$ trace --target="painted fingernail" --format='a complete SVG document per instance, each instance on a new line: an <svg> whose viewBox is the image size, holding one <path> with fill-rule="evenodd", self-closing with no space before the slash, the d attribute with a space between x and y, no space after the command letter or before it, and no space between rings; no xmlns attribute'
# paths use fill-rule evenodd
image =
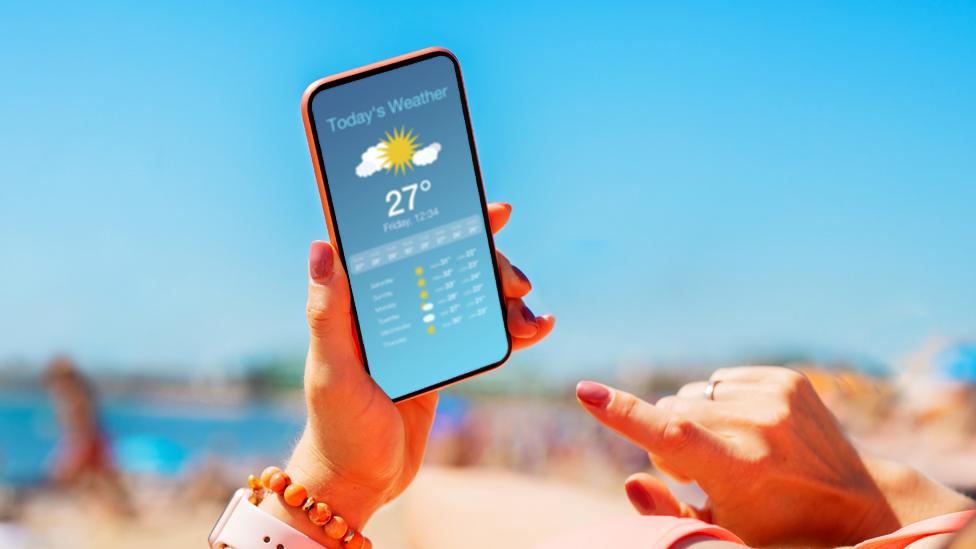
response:
<svg viewBox="0 0 976 549"><path fill-rule="evenodd" d="M522 305L519 312L525 325L518 327L519 333L519 337L528 338L533 337L538 333L539 327L535 315L524 305Z"/></svg>
<svg viewBox="0 0 976 549"><path fill-rule="evenodd" d="M611 396L610 390L605 386L601 384L589 381L582 381L577 384L576 393L578 399L588 405L595 407L604 407L609 403Z"/></svg>
<svg viewBox="0 0 976 549"><path fill-rule="evenodd" d="M530 281L524 273L516 266L512 266L513 271L516 275L522 282L526 284L531 285Z"/></svg>
<svg viewBox="0 0 976 549"><path fill-rule="evenodd" d="M327 283L331 278L333 274L333 250L331 246L322 242L313 242L310 248L309 261L309 273L312 279L321 284Z"/></svg>
<svg viewBox="0 0 976 549"><path fill-rule="evenodd" d="M630 482L625 484L625 490L629 500L638 511L643 514L653 514L655 507L652 497L643 486L638 482Z"/></svg>

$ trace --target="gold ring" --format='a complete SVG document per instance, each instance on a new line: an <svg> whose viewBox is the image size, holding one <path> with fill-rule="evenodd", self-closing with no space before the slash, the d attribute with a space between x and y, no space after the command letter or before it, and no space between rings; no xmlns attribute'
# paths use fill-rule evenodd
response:
<svg viewBox="0 0 976 549"><path fill-rule="evenodd" d="M704 389L704 397L708 400L715 401L715 389L718 384L721 380L709 380Z"/></svg>

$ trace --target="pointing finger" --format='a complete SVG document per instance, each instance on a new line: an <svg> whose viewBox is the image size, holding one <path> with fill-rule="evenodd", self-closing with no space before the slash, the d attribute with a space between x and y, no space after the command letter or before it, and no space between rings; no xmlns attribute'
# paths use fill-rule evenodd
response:
<svg viewBox="0 0 976 549"><path fill-rule="evenodd" d="M717 460L724 455L722 444L716 436L698 423L656 407L628 393L589 381L581 381L577 386L576 393L578 399L586 410L603 424L649 452L662 457L671 463L683 463L682 469L693 477L718 465Z"/></svg>

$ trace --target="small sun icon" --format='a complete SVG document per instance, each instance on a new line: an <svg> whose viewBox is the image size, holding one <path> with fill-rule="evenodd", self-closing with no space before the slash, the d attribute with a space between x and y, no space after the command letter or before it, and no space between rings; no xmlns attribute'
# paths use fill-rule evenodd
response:
<svg viewBox="0 0 976 549"><path fill-rule="evenodd" d="M387 172L393 170L395 175L406 173L407 169L413 170L414 166L412 161L414 154L421 145L417 140L419 136L414 134L412 129L407 131L403 127L393 130L393 135L386 131L386 139L381 141L379 145L380 158Z"/></svg>

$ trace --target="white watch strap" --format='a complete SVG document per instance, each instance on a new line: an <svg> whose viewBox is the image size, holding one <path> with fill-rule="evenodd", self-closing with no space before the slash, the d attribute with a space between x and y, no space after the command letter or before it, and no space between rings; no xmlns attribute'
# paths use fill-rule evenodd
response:
<svg viewBox="0 0 976 549"><path fill-rule="evenodd" d="M225 547L237 549L323 549L323 546L306 535L252 504L245 497L240 499L215 537L212 546L219 548Z"/></svg>

